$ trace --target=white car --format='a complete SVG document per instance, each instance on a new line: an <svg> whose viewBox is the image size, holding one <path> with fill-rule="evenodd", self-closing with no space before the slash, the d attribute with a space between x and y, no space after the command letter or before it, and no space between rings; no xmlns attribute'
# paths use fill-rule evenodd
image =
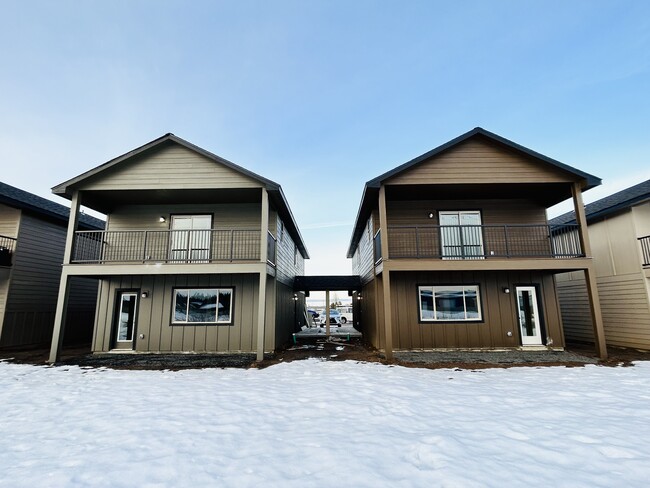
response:
<svg viewBox="0 0 650 488"><path fill-rule="evenodd" d="M352 323L353 321L353 309L350 305L349 307L340 307L337 309L340 314L341 318L341 323L344 324L348 323L348 322Z"/></svg>
<svg viewBox="0 0 650 488"><path fill-rule="evenodd" d="M330 309L330 325L336 325L340 327L344 320L341 315L337 310ZM322 311L318 319L320 322L320 326L322 327L326 325L326 311Z"/></svg>

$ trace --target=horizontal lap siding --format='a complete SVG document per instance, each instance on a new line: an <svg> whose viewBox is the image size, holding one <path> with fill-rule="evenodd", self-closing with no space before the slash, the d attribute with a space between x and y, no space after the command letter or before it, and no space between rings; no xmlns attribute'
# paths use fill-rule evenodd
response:
<svg viewBox="0 0 650 488"><path fill-rule="evenodd" d="M429 200L407 201L387 201L387 220L389 226L401 225L414 226L439 225L438 212L448 210L480 210L483 225L500 224L546 224L546 211L544 207L525 200L514 199L492 200ZM434 212L434 218L428 219L429 212Z"/></svg>
<svg viewBox="0 0 650 488"><path fill-rule="evenodd" d="M517 152L508 150L496 144L481 140L473 139L461 143L453 148L417 165L401 174L389 179L385 184L398 185L407 184L448 183L457 184L480 183L566 182L573 181L571 176L558 169L547 166L526 157Z"/></svg>
<svg viewBox="0 0 650 488"><path fill-rule="evenodd" d="M170 214L188 214L192 215L203 214L213 215L213 228L234 229L259 229L261 224L261 203L242 203L240 204L202 204L134 205L119 207L110 215L107 230L113 231L122 230L169 230L171 226ZM167 217L167 222L159 222L159 216Z"/></svg>
<svg viewBox="0 0 650 488"><path fill-rule="evenodd" d="M2 335L0 346L13 346L46 343L50 341L58 293L66 235L66 228L37 218L24 212L21 218L6 305Z"/></svg>
<svg viewBox="0 0 650 488"><path fill-rule="evenodd" d="M0 204L0 235L16 238L17 236L21 212L20 210ZM10 277L9 271L3 271L0 277L0 333L1 333L5 309Z"/></svg>
<svg viewBox="0 0 650 488"><path fill-rule="evenodd" d="M138 307L135 350L157 352L251 352L256 350L256 329L259 279L258 274L237 274L233 275L182 275L136 276L114 277L102 280L92 349L97 352L110 350L112 346L113 322L115 313L117 290L135 289L149 292L148 298L138 298ZM234 287L233 315L234 325L171 325L173 298L173 287L204 288ZM138 334L144 334L144 339L139 339Z"/></svg>
<svg viewBox="0 0 650 488"><path fill-rule="evenodd" d="M294 242L286 229L282 227L281 219L277 218L275 221L275 228L271 228L271 231L276 238L276 276L278 281L288 286L293 286L295 275L304 275L304 261L299 251L294 265L294 260L296 247Z"/></svg>
<svg viewBox="0 0 650 488"><path fill-rule="evenodd" d="M370 233L368 230L368 221L366 221L366 226L359 242L353 256L353 273L361 277L362 283L366 283L374 278L375 274L374 269L374 242L373 240L376 230L371 223Z"/></svg>
<svg viewBox="0 0 650 488"><path fill-rule="evenodd" d="M80 186L79 190L141 190L171 188L178 189L250 188L255 187L262 187L260 183L245 175L186 148L176 144L168 144L163 147L159 148L152 152L137 157L125 165L118 164L115 168L106 170L96 177L90 179Z"/></svg>
<svg viewBox="0 0 650 488"><path fill-rule="evenodd" d="M650 349L650 304L648 299L647 278L638 274L603 277L597 278L602 315L606 341L608 345L614 346ZM572 276L573 279L558 282L558 291L567 333L567 340L579 342L593 342L593 328L588 305L586 287L584 277Z"/></svg>
<svg viewBox="0 0 650 488"><path fill-rule="evenodd" d="M546 333L544 339L544 344L548 335L553 341L553 346L560 347L564 345L562 326L556 294L553 275L536 272L419 272L410 273L395 272L391 274L391 288L394 349L475 348L513 348L521 345L517 319L515 285L536 285L538 289L538 305L543 318ZM480 290L483 323L464 322L442 323L431 322L419 323L418 292L418 285L435 285L438 284L479 284ZM503 287L510 287L510 294L503 293ZM508 338L507 332L512 332L512 336Z"/></svg>

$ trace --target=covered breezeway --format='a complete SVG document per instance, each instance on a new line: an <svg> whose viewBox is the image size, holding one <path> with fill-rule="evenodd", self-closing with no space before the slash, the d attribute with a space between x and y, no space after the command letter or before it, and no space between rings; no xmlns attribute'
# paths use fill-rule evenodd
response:
<svg viewBox="0 0 650 488"><path fill-rule="evenodd" d="M304 292L307 298L311 292L325 292L325 325L324 329L314 322L305 308L305 322L308 326L294 335L294 339L305 339L319 337L324 337L328 339L332 337L347 338L360 338L362 334L362 324L359 301L361 300L361 281L358 275L325 275L321 276L296 276L294 282L294 292ZM348 296L352 297L352 308L353 320L342 326L334 327L330 326L330 292L347 292Z"/></svg>

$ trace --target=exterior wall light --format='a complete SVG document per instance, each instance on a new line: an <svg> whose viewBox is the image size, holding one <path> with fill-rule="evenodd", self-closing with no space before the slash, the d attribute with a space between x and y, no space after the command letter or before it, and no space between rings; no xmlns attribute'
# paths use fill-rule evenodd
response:
<svg viewBox="0 0 650 488"><path fill-rule="evenodd" d="M292 297L295 302L296 300L297 302L298 298L297 294L294 293L293 297Z"/></svg>
<svg viewBox="0 0 650 488"><path fill-rule="evenodd" d="M428 214L428 218L431 219L435 218L434 217L434 213L433 212L429 212Z"/></svg>
<svg viewBox="0 0 650 488"><path fill-rule="evenodd" d="M141 298L148 298L149 294L149 292L147 291L142 291L141 294Z"/></svg>
<svg viewBox="0 0 650 488"><path fill-rule="evenodd" d="M362 300L362 298L363 298L361 294L359 293L356 298L358 299L356 300Z"/></svg>
<svg viewBox="0 0 650 488"><path fill-rule="evenodd" d="M510 288L508 287L503 287L502 291L504 292L502 293L509 294L510 292Z"/></svg>
<svg viewBox="0 0 650 488"><path fill-rule="evenodd" d="M162 223L166 222L166 217L164 216L160 216L159 218L159 222Z"/></svg>

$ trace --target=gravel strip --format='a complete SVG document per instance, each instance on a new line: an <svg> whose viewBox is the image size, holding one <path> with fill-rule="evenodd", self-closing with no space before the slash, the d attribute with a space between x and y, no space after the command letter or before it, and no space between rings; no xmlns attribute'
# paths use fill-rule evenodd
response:
<svg viewBox="0 0 650 488"><path fill-rule="evenodd" d="M568 363L597 364L599 360L566 351L502 351L498 352L490 351L424 351L422 352L394 352L395 358L403 362L422 363L428 364L435 363L450 363L505 364L550 363Z"/></svg>

